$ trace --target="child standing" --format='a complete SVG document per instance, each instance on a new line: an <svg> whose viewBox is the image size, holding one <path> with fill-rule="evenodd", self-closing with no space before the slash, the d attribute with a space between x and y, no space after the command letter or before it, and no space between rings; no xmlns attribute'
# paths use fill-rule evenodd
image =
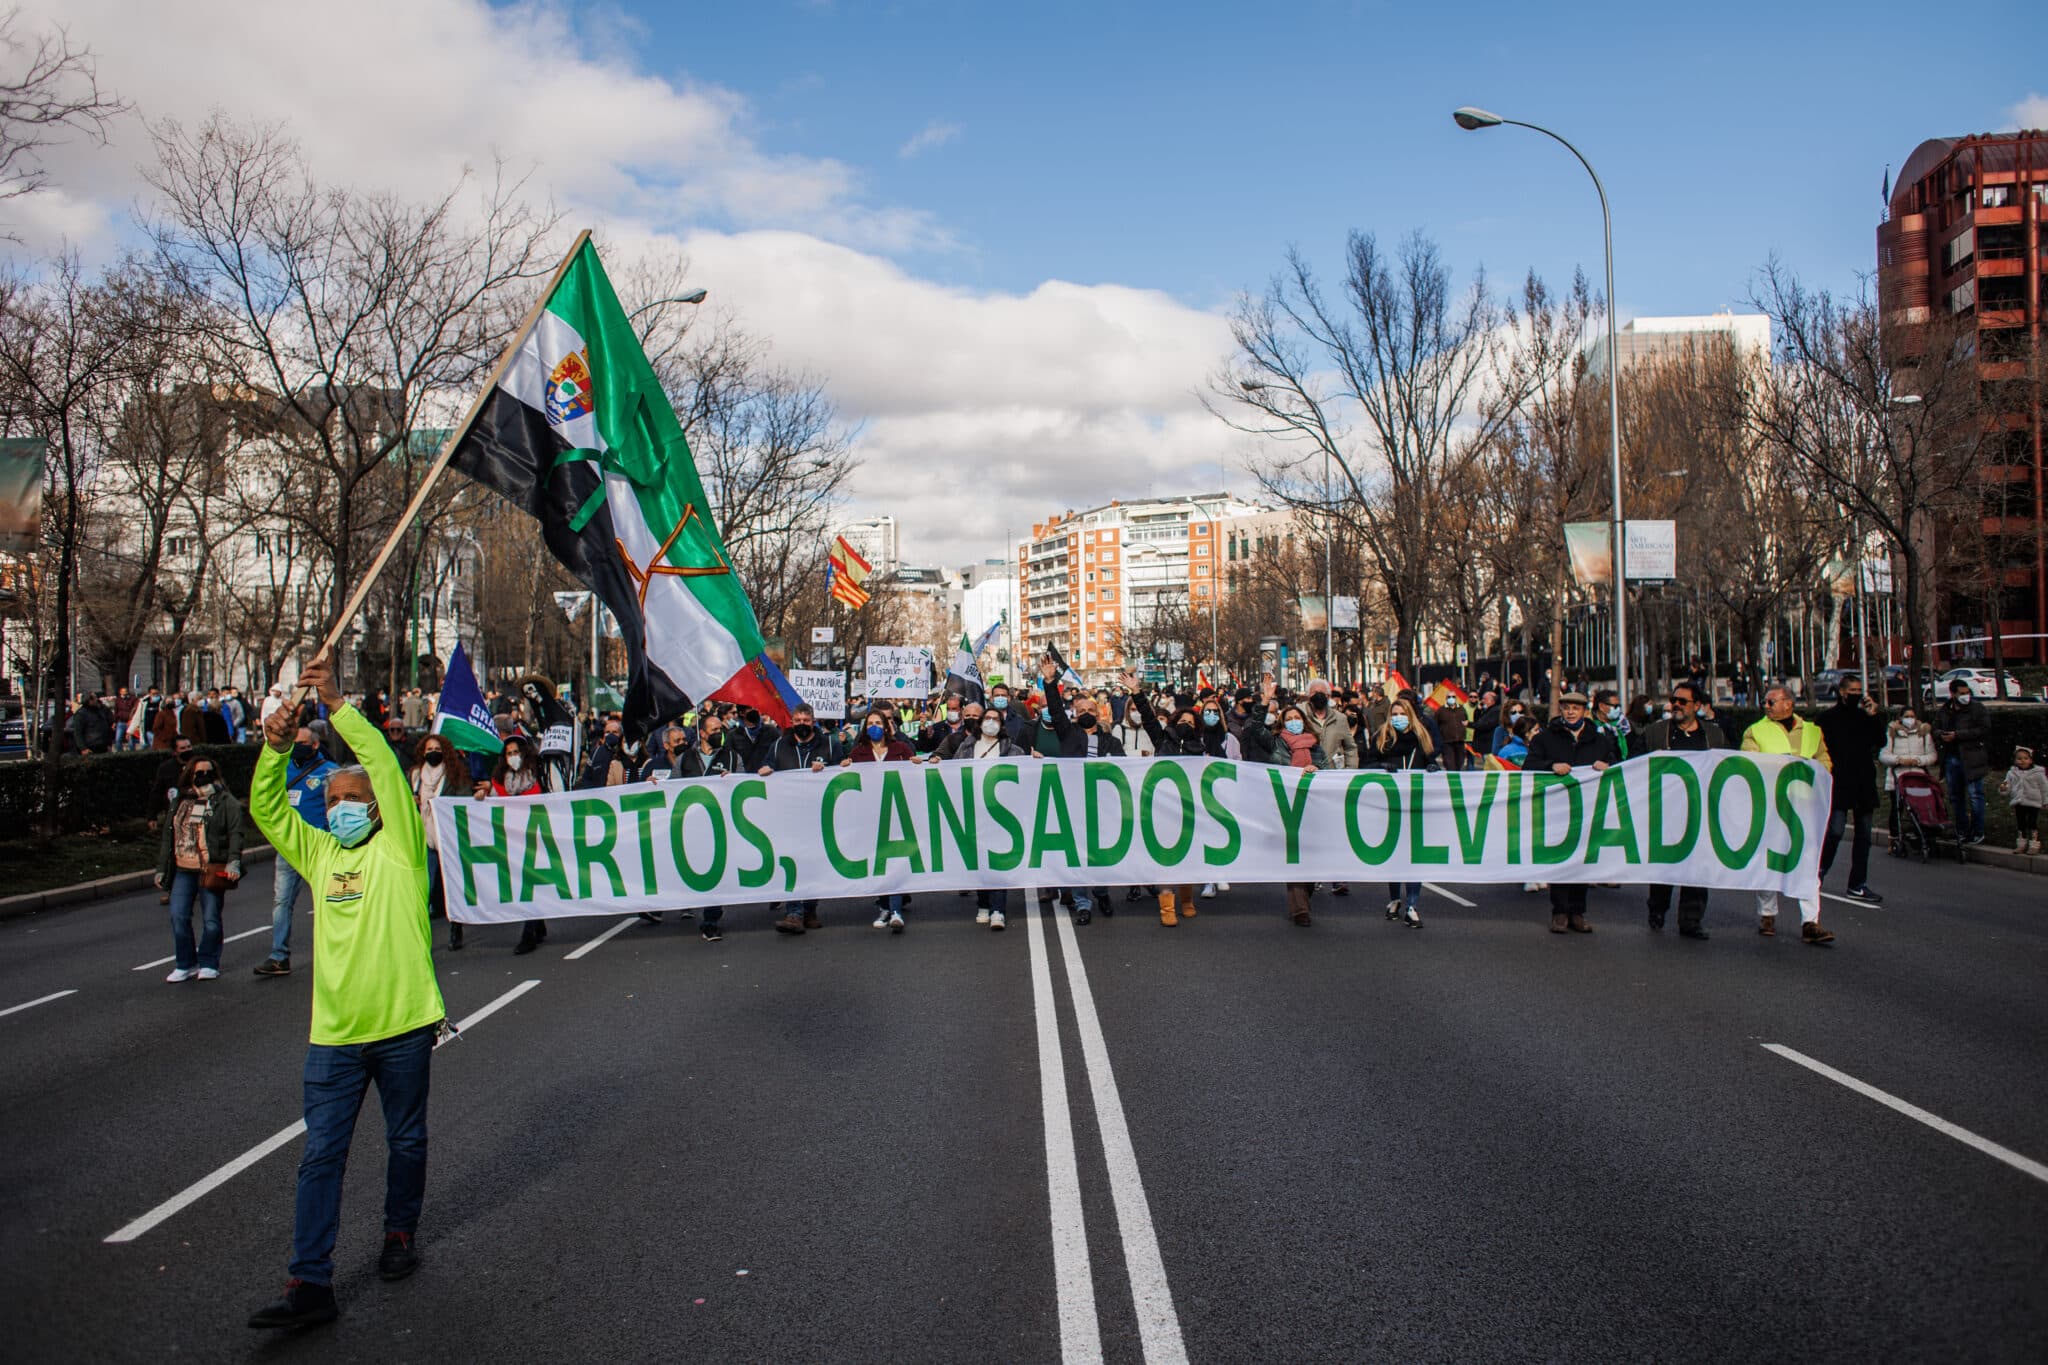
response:
<svg viewBox="0 0 2048 1365"><path fill-rule="evenodd" d="M2026 854L2040 853L2040 842L2037 829L2040 809L2048 800L2048 770L2035 765L2033 750L2022 746L2015 748L2012 766L2000 780L1998 791L2007 798L2013 809L2017 828L2015 852Z"/></svg>

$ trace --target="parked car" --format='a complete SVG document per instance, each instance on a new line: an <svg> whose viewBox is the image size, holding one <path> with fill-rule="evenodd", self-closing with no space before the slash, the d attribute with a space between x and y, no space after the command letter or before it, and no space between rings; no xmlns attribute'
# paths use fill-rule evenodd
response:
<svg viewBox="0 0 2048 1365"><path fill-rule="evenodd" d="M0 759L18 759L27 757L25 714L21 700L13 697L0 697Z"/></svg>
<svg viewBox="0 0 2048 1365"><path fill-rule="evenodd" d="M1825 669L1814 672L1810 680L1809 700L1816 702L1826 702L1831 703L1837 699L1842 681L1860 676L1855 669Z"/></svg>
<svg viewBox="0 0 2048 1365"><path fill-rule="evenodd" d="M1952 683L1959 680L1967 682L1974 697L1987 700L1997 698L1996 673L1992 668L1972 667L1958 667L1941 674L1932 684L1930 691L1932 700L1945 699L1950 693ZM2004 677L2005 699L2018 700L2023 695L2020 683L2008 670Z"/></svg>
<svg viewBox="0 0 2048 1365"><path fill-rule="evenodd" d="M1902 665L1873 666L1866 691L1886 706L1900 706L1906 703L1910 695L1907 671ZM1833 703L1837 698L1843 681L1863 677L1858 668L1818 670L1812 677L1810 699L1816 703Z"/></svg>

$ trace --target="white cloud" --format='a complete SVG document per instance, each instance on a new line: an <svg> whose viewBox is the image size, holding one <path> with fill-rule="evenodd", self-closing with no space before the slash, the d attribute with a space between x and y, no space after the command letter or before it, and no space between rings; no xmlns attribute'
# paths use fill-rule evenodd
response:
<svg viewBox="0 0 2048 1365"><path fill-rule="evenodd" d="M2048 95L2031 93L2008 109L2011 129L2048 129Z"/></svg>
<svg viewBox="0 0 2048 1365"><path fill-rule="evenodd" d="M1151 290L1050 280L1024 293L970 291L925 280L889 257L951 244L946 227L921 207L871 203L856 167L763 147L749 129L749 104L733 91L649 74L578 27L593 11L538 4L494 8L480 0L363 0L341 7L301 0L185 0L175 5L136 5L122 0L32 0L27 22L62 20L101 55L101 77L149 117L198 122L217 107L236 117L286 121L321 178L426 196L499 153L622 251L667 236L689 253L695 278L790 365L821 375L846 417L863 424L857 510L893 512L903 520L908 557L942 563L1006 553L1003 537L1052 512L1124 496L1214 488L1219 454L1237 439L1202 412L1194 393L1229 345L1224 320ZM127 121L107 149L75 144L58 150L51 178L62 190L6 210L31 247L120 233L149 147L139 120ZM904 148L939 146L959 129L934 122Z"/></svg>
<svg viewBox="0 0 2048 1365"><path fill-rule="evenodd" d="M911 158L945 145L957 139L964 130L960 124L938 120L933 120L900 147L898 153L901 158Z"/></svg>

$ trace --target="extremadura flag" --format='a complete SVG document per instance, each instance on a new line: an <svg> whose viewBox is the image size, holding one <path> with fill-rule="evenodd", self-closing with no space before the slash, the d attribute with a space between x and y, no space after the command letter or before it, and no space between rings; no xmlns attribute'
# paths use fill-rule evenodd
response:
<svg viewBox="0 0 2048 1365"><path fill-rule="evenodd" d="M682 429L590 241L581 241L450 458L454 466L535 516L550 552L601 598L617 620L630 661L623 723L636 735L704 698L740 701L785 724L787 708L767 664L757 621L719 535Z"/></svg>

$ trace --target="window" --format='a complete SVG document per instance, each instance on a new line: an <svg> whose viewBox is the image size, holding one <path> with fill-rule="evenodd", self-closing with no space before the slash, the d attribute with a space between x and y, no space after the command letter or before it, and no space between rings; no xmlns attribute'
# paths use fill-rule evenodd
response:
<svg viewBox="0 0 2048 1365"><path fill-rule="evenodd" d="M2011 185L1988 185L1981 188L1979 198L1980 207L1994 208L2007 206L2013 202Z"/></svg>

